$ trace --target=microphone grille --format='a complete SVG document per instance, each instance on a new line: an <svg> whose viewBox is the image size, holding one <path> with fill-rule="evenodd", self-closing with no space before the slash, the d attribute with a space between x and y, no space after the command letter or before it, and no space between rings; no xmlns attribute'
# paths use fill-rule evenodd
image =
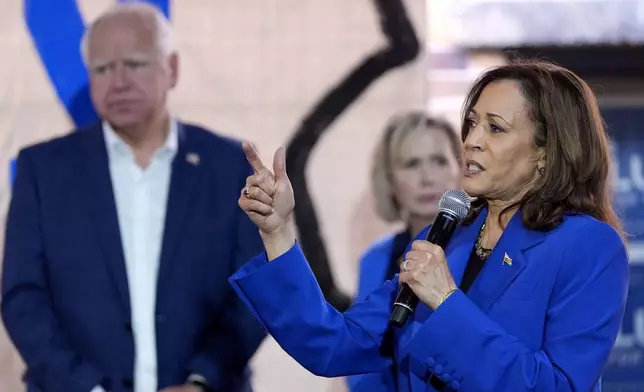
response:
<svg viewBox="0 0 644 392"><path fill-rule="evenodd" d="M468 214L470 207L470 198L465 191L458 189L453 190L447 190L441 198L439 202L439 211L444 211L452 214L456 216L459 221L463 219Z"/></svg>

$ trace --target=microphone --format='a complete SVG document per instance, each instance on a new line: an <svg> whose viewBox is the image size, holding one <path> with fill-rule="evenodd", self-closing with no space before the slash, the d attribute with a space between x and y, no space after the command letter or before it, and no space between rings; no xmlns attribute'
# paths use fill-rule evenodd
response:
<svg viewBox="0 0 644 392"><path fill-rule="evenodd" d="M459 222L468 214L470 207L470 198L463 190L448 190L441 198L439 202L439 211L427 235L426 240L445 249ZM393 307L389 322L396 327L402 327L406 322L409 316L415 309L419 301L418 297L412 291L407 284L403 284L395 301Z"/></svg>

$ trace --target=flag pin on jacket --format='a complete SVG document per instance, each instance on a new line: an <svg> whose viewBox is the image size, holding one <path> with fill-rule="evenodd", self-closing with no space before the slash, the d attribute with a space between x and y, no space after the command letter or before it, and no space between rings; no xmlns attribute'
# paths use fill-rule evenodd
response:
<svg viewBox="0 0 644 392"><path fill-rule="evenodd" d="M512 259L507 255L509 254L505 253L504 256L502 263L503 264L507 264L508 266L512 266Z"/></svg>
<svg viewBox="0 0 644 392"><path fill-rule="evenodd" d="M200 158L198 154L196 153L188 153L186 156L186 161L191 164L195 166L199 165L200 161Z"/></svg>

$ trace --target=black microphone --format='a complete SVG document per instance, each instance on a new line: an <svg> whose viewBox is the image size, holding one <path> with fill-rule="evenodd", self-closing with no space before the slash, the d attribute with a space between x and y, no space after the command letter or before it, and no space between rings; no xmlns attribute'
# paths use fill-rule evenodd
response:
<svg viewBox="0 0 644 392"><path fill-rule="evenodd" d="M439 202L439 211L427 235L426 240L445 249L460 221L468 214L470 207L470 198L463 190L448 190L441 198ZM393 307L389 322L396 327L402 327L419 302L418 298L409 287L408 285L403 284L395 301Z"/></svg>

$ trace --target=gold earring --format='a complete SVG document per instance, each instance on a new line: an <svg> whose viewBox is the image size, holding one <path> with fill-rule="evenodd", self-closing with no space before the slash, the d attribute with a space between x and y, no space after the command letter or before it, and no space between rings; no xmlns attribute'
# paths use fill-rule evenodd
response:
<svg viewBox="0 0 644 392"><path fill-rule="evenodd" d="M545 175L545 167L539 167L538 170L538 171L542 177L543 176Z"/></svg>

